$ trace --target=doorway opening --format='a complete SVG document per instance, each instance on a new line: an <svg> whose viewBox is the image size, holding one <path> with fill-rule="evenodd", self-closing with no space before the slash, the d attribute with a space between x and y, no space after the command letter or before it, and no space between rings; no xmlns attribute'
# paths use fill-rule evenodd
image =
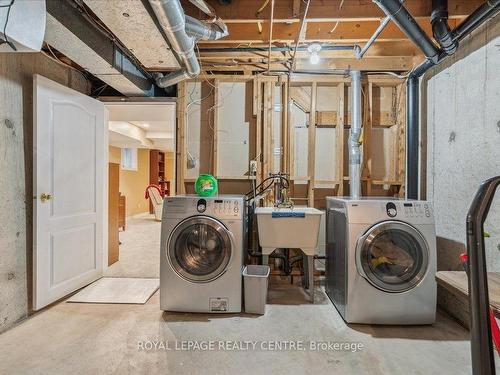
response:
<svg viewBox="0 0 500 375"><path fill-rule="evenodd" d="M174 101L162 102L105 102L108 113L109 144L108 187L108 258L107 267L104 272L104 277L137 278L159 278L161 214L163 197L175 195L175 149L176 105Z"/></svg>

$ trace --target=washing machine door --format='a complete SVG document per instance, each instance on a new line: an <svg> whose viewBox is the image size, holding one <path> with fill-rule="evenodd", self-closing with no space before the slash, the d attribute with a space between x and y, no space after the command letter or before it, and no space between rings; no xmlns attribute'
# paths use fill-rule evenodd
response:
<svg viewBox="0 0 500 375"><path fill-rule="evenodd" d="M223 224L214 218L203 216L196 216L184 220L175 227L170 236L167 245L166 254L169 262L176 273L187 280L200 283L212 281L222 275L225 271L231 259L232 249L231 234Z"/></svg>
<svg viewBox="0 0 500 375"><path fill-rule="evenodd" d="M358 271L367 281L380 290L396 293L408 291L418 285L427 272L429 261L429 247L423 236L417 229L410 225L399 221L385 221L372 226L358 241L356 251L356 259Z"/></svg>

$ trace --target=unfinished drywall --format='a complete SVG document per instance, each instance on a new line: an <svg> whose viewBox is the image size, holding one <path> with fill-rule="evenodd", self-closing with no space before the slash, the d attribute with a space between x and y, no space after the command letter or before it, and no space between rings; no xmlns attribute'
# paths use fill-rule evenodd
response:
<svg viewBox="0 0 500 375"><path fill-rule="evenodd" d="M251 98L246 97L246 82L220 82L218 89L218 95L216 104L218 113L216 126L217 132L216 152L217 158L217 177L224 178L240 177L248 174L249 162L249 153L250 133L249 128L250 124L246 117L246 103L251 102Z"/></svg>
<svg viewBox="0 0 500 375"><path fill-rule="evenodd" d="M294 141L293 154L294 166L293 177L297 179L306 181L308 176L308 154L307 150L308 144L308 114L305 112L294 103L291 105L291 123Z"/></svg>
<svg viewBox="0 0 500 375"><path fill-rule="evenodd" d="M89 93L90 85L81 74L57 63L45 56L37 53L2 53L0 58L0 169L2 176L0 180L0 246L0 331L3 331L27 316L31 306L32 262L32 211L33 191L32 187L33 165L32 157L33 153L32 137L33 133L33 74L39 74L57 82L85 93Z"/></svg>
<svg viewBox="0 0 500 375"><path fill-rule="evenodd" d="M428 85L424 80L423 91L427 88L427 92L423 99L427 106L424 124L426 119L427 149L427 198L434 203L438 241L438 270L462 270L457 255L465 249L466 230L465 225L466 215L473 196L481 181L500 174L500 15L464 40L454 57L428 74ZM500 271L500 192L498 192L485 225L485 230L492 236L485 239L489 271Z"/></svg>
<svg viewBox="0 0 500 375"><path fill-rule="evenodd" d="M340 180L342 176L337 176L337 161L337 132L335 127L337 124L339 102L337 86L317 86L316 121L315 162L315 188L331 188L334 181ZM326 113L336 114L327 118Z"/></svg>
<svg viewBox="0 0 500 375"><path fill-rule="evenodd" d="M186 128L185 133L186 153L187 165L182 168L186 168L185 179L189 180L196 179L200 173L211 173L213 168L213 124L212 113L214 106L214 87L207 82L198 82L190 82L186 84L186 98L184 98L186 104L185 117Z"/></svg>

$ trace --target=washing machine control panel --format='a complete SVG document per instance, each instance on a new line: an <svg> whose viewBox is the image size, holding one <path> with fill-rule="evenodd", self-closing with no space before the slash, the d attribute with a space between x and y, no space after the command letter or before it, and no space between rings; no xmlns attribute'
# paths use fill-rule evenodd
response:
<svg viewBox="0 0 500 375"><path fill-rule="evenodd" d="M198 202L197 209L199 213L203 213L206 215L213 216L222 219L237 219L242 217L242 204L241 200L221 197L220 199L212 199L208 200L200 199ZM203 210L204 211L200 211L200 205Z"/></svg>
<svg viewBox="0 0 500 375"><path fill-rule="evenodd" d="M429 203L423 202L403 202L402 205L402 212L404 215L404 217L411 218L431 218L432 216L431 208Z"/></svg>

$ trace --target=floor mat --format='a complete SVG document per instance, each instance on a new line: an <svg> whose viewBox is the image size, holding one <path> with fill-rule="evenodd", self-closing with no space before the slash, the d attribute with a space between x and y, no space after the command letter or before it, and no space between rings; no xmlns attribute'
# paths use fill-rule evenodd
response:
<svg viewBox="0 0 500 375"><path fill-rule="evenodd" d="M68 299L66 302L77 303L93 303L116 304L143 304L159 289L159 279L153 278L112 278L104 277L89 285Z"/></svg>

